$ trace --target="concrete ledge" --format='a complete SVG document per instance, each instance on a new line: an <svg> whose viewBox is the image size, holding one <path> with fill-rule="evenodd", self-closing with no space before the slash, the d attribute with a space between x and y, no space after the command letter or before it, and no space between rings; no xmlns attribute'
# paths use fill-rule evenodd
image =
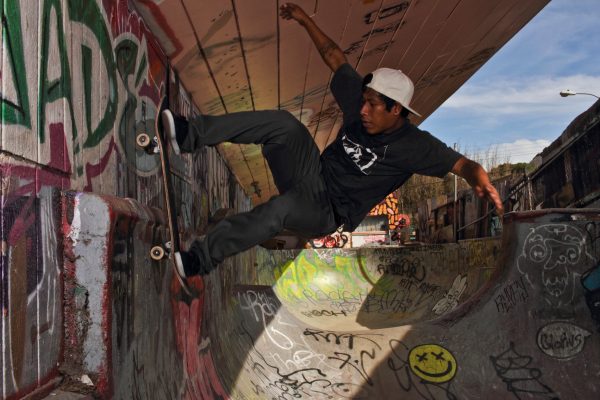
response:
<svg viewBox="0 0 600 400"><path fill-rule="evenodd" d="M107 398L112 395L114 388L114 376L120 374L115 358L119 359L120 355L115 352L115 339L120 340L120 335L115 331L121 328L113 322L118 319L123 316L113 306L121 301L121 296L129 296L133 293L121 293L117 284L122 281L122 275L130 276L135 269L135 263L150 264L148 260L132 260L133 255L123 246L134 245L147 254L152 245L164 241L164 218L161 211L144 206L133 200L85 193L68 192L64 194L63 215L65 266L64 270L65 310L65 349L63 369L76 376L89 375L96 386L98 393ZM170 271L164 266L161 272Z"/></svg>

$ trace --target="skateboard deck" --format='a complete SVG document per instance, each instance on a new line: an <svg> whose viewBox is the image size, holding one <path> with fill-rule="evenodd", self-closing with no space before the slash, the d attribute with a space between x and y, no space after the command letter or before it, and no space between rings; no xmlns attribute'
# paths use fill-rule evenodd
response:
<svg viewBox="0 0 600 400"><path fill-rule="evenodd" d="M180 237L175 204L176 204L171 177L170 163L167 144L169 140L163 129L161 121L161 114L163 110L167 108L167 100L164 96L160 101L155 123L155 133L152 138L146 133L140 133L136 139L137 144L149 153L158 154L160 158L161 172L169 235L168 234L169 241L161 245L154 246L150 251L151 258L155 260L161 260L168 257L171 262L173 270L183 289L190 295L193 295L185 277L178 267L178 263L182 267L180 251Z"/></svg>

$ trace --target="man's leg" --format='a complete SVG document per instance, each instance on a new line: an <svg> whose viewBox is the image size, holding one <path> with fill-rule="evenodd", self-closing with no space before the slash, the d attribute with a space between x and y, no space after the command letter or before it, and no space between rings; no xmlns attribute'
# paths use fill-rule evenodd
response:
<svg viewBox="0 0 600 400"><path fill-rule="evenodd" d="M289 113L284 111L260 111L236 113L219 116L200 116L188 122L179 118L175 120L178 146L185 152L192 152L206 145L210 146L226 141L236 143L254 143L263 145L263 153L268 162L276 184L281 194L249 212L227 218L212 228L202 241L196 241L191 247L189 252L182 252L186 274L208 273L226 257L236 254L273 237L286 228L310 236L317 236L336 230L330 205L320 173L320 155L315 143L305 127Z"/></svg>
<svg viewBox="0 0 600 400"><path fill-rule="evenodd" d="M270 167L276 185L281 193L284 193L305 176L311 174L318 173L319 151L305 126L301 123L287 111L259 111L234 113L218 116L208 116L204 115L193 118L189 122L179 118L174 119L177 133L177 143L183 152L193 152L203 146L211 146L224 142L230 142L244 144L263 144L263 153Z"/></svg>
<svg viewBox="0 0 600 400"><path fill-rule="evenodd" d="M336 229L336 225L324 184L320 176L309 177L283 195L277 196L247 212L231 216L221 221L205 236L204 240L194 242L190 248L190 252L193 256L193 267L187 266L185 275L204 274L209 272L227 257L248 249L273 237L285 228L310 237L320 236L330 233Z"/></svg>

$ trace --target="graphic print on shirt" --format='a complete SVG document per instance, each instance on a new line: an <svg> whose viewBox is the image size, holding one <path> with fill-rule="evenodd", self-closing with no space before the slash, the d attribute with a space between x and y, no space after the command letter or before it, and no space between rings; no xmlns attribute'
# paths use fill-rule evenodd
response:
<svg viewBox="0 0 600 400"><path fill-rule="evenodd" d="M379 156L371 149L352 141L344 134L342 137L342 143L345 151L365 176L370 174L369 170L379 159L383 160L385 157L385 153L387 149L387 144L384 148L384 155Z"/></svg>

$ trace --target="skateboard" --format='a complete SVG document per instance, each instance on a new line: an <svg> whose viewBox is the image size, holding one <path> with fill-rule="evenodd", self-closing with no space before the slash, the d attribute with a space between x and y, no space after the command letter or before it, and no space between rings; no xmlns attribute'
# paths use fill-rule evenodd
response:
<svg viewBox="0 0 600 400"><path fill-rule="evenodd" d="M163 96L159 104L158 111L155 122L155 135L151 138L149 134L145 133L141 133L137 135L136 140L137 145L144 149L148 154L158 154L161 162L161 170L164 192L164 197L167 216L169 236L167 242L161 245L157 245L151 248L150 253L151 258L158 261L167 258L171 260L173 269L183 289L191 296L192 292L183 273L178 267L178 265L183 269L180 252L180 237L175 204L176 204L172 182L170 165L167 144L169 140L163 129L161 121L161 114L163 110L167 108L167 98Z"/></svg>

